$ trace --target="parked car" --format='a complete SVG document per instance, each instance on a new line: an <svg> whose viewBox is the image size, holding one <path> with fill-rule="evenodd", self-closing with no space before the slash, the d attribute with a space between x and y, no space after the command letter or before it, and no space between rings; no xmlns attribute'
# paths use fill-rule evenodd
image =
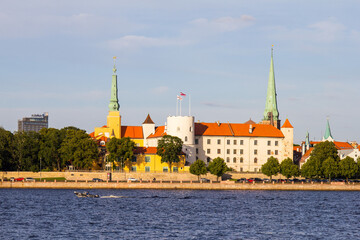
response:
<svg viewBox="0 0 360 240"><path fill-rule="evenodd" d="M247 180L251 183L255 182L256 183L260 183L264 181L260 178L250 178Z"/></svg>
<svg viewBox="0 0 360 240"><path fill-rule="evenodd" d="M134 178L128 178L129 183L130 182L135 182L139 180L135 178Z"/></svg>
<svg viewBox="0 0 360 240"><path fill-rule="evenodd" d="M245 178L239 178L241 179L237 179L236 182L244 183L245 181L245 183L250 182Z"/></svg>
<svg viewBox="0 0 360 240"><path fill-rule="evenodd" d="M20 178L15 178L14 180L15 182L19 181L23 181L25 179L22 177L18 177Z"/></svg>
<svg viewBox="0 0 360 240"><path fill-rule="evenodd" d="M35 182L35 179L31 177L28 177L24 180L27 182Z"/></svg>
<svg viewBox="0 0 360 240"><path fill-rule="evenodd" d="M93 178L92 181L95 182L103 182L103 180L99 178Z"/></svg>
<svg viewBox="0 0 360 240"><path fill-rule="evenodd" d="M266 178L265 178L262 180L266 183L269 183L270 181L270 179Z"/></svg>
<svg viewBox="0 0 360 240"><path fill-rule="evenodd" d="M206 178L201 178L200 181L203 182L210 182L210 180Z"/></svg>

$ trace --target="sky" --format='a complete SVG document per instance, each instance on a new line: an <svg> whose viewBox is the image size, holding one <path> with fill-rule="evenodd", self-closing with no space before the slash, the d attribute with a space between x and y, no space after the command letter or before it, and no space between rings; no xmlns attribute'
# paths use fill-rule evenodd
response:
<svg viewBox="0 0 360 240"><path fill-rule="evenodd" d="M157 125L164 125L167 117L176 114L176 97L180 91L187 94L182 103L182 115L189 115L189 98L191 103L191 113L197 121L243 123L250 119L258 122L262 120L265 104L270 64L271 48L274 44L274 62L278 107L282 123L287 117L294 127L294 142L299 143L304 140L308 130L311 140L320 140L325 131L326 120L329 119L333 138L338 141L360 141L360 129L356 122L360 117L358 109L360 82L360 14L360 2L353 0L342 1L322 0L315 1L255 0L190 0L175 1L163 0L112 0L95 1L91 0L0 0L0 126L11 131L17 131L17 120L34 114L49 113L49 127L60 128L72 125L92 133L95 127L106 125L110 96L113 56L117 56L118 94L123 125L141 125L148 113Z"/></svg>

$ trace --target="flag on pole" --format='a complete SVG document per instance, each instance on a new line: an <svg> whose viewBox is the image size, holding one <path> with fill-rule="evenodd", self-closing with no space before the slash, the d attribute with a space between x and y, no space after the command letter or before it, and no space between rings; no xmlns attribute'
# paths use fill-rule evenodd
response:
<svg viewBox="0 0 360 240"><path fill-rule="evenodd" d="M182 97L181 96L177 96L178 101L179 100L182 100Z"/></svg>
<svg viewBox="0 0 360 240"><path fill-rule="evenodd" d="M180 96L184 96L185 98L186 94L182 92L181 92L180 91Z"/></svg>

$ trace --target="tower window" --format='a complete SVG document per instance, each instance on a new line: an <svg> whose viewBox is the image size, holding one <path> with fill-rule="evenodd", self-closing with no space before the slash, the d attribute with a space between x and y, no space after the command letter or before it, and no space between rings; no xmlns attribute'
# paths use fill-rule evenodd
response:
<svg viewBox="0 0 360 240"><path fill-rule="evenodd" d="M258 141L256 140L254 140L254 145L257 145Z"/></svg>
<svg viewBox="0 0 360 240"><path fill-rule="evenodd" d="M243 163L243 157L240 158L240 163Z"/></svg>
<svg viewBox="0 0 360 240"><path fill-rule="evenodd" d="M267 155L271 155L271 150L267 150Z"/></svg>
<svg viewBox="0 0 360 240"><path fill-rule="evenodd" d="M254 155L257 155L257 149L254 150Z"/></svg>
<svg viewBox="0 0 360 240"><path fill-rule="evenodd" d="M210 154L210 149L207 149L207 154Z"/></svg>
<svg viewBox="0 0 360 240"><path fill-rule="evenodd" d="M254 163L257 163L257 160L259 159L255 158L254 159Z"/></svg>
<svg viewBox="0 0 360 240"><path fill-rule="evenodd" d="M237 152L237 150L235 149L233 149L233 154L236 154Z"/></svg>
<svg viewBox="0 0 360 240"><path fill-rule="evenodd" d="M243 149L240 149L240 154L243 154Z"/></svg>
<svg viewBox="0 0 360 240"><path fill-rule="evenodd" d="M275 155L278 155L278 150L275 150Z"/></svg>
<svg viewBox="0 0 360 240"><path fill-rule="evenodd" d="M230 163L228 162L230 162L230 158L228 157L226 158L226 162Z"/></svg>
<svg viewBox="0 0 360 240"><path fill-rule="evenodd" d="M217 153L220 154L221 154L221 149L217 149Z"/></svg>
<svg viewBox="0 0 360 240"><path fill-rule="evenodd" d="M189 141L188 140L188 137L186 135L185 137L185 142Z"/></svg>
<svg viewBox="0 0 360 240"><path fill-rule="evenodd" d="M199 139L195 139L195 144L198 144L199 143Z"/></svg>

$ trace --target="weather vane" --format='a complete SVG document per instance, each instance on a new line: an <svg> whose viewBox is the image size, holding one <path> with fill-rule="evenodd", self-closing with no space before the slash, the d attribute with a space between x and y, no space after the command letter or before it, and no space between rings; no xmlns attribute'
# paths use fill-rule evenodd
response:
<svg viewBox="0 0 360 240"><path fill-rule="evenodd" d="M115 74L117 70L116 67L116 56L113 57L114 61L114 66L113 71Z"/></svg>

